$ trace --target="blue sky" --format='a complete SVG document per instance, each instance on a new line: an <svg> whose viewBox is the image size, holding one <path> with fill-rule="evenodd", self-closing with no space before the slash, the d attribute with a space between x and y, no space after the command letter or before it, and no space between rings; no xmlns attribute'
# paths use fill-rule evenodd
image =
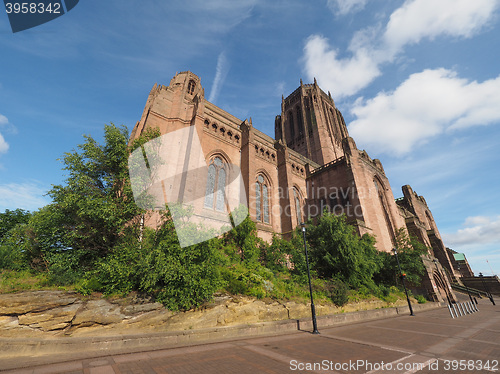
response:
<svg viewBox="0 0 500 374"><path fill-rule="evenodd" d="M500 0L286 0L191 0L187 1L133 0L82 1L70 13L38 27L12 34L6 13L0 14L0 210L20 208L34 210L49 202L44 194L54 184L63 183L64 177L59 158L82 142L83 133L101 140L104 124L111 122L132 128L141 115L148 93L155 82L167 84L177 71L191 70L201 78L206 97L222 108L241 119L252 117L254 126L273 137L275 115L280 114L281 94L287 96L298 86L300 77L307 83L316 78L323 89L331 92L359 148L382 161L396 198L402 195L400 187L406 183L426 198L447 246L466 254L475 272L500 274L500 63Z"/></svg>

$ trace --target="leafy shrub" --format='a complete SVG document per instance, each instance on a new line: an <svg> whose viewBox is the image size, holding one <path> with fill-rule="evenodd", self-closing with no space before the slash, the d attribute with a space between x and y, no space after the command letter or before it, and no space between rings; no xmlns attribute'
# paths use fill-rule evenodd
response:
<svg viewBox="0 0 500 374"><path fill-rule="evenodd" d="M74 285L80 281L84 274L84 268L82 268L83 257L86 255L86 251L76 250L67 250L59 252L49 253L45 257L46 265L48 270L47 273L47 284L51 286L70 286Z"/></svg>
<svg viewBox="0 0 500 374"><path fill-rule="evenodd" d="M0 269L19 270L26 268L25 258L23 254L18 247L10 245L4 244L0 246Z"/></svg>
<svg viewBox="0 0 500 374"><path fill-rule="evenodd" d="M252 296L259 298L262 298L271 294L274 289L274 284L268 279L270 275L265 273L270 270L259 267L256 269L249 269L239 264L235 264L227 268L221 269L222 278L225 283L225 290L232 294L238 294ZM264 272L264 276L260 275Z"/></svg>
<svg viewBox="0 0 500 374"><path fill-rule="evenodd" d="M416 295L415 297L417 301L419 304L423 304L427 302L426 298L422 295Z"/></svg>
<svg viewBox="0 0 500 374"><path fill-rule="evenodd" d="M336 306L340 307L346 304L349 300L348 290L349 290L348 286L341 280L336 278L333 278L328 287L329 295L330 298Z"/></svg>

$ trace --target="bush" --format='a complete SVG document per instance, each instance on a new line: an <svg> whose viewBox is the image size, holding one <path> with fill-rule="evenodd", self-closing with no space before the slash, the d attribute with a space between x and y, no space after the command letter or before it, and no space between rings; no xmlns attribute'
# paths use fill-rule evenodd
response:
<svg viewBox="0 0 500 374"><path fill-rule="evenodd" d="M83 277L83 272L80 268L80 259L78 255L78 251L73 252L64 252L51 254L47 259L48 264L47 281L48 285L63 286L68 286L73 285L79 281Z"/></svg>
<svg viewBox="0 0 500 374"><path fill-rule="evenodd" d="M238 294L257 297L260 298L273 296L275 289L273 282L274 276L270 270L258 265L250 270L241 264L234 264L221 270L221 274L224 281L226 291L232 294Z"/></svg>
<svg viewBox="0 0 500 374"><path fill-rule="evenodd" d="M13 246L9 245L0 245L0 269L5 269L14 270L18 271L26 268L25 258L23 254L18 247Z"/></svg>
<svg viewBox="0 0 500 374"><path fill-rule="evenodd" d="M328 287L329 297L333 302L336 306L340 307L344 305L349 301L349 297L348 292L349 288L342 280L333 278Z"/></svg>
<svg viewBox="0 0 500 374"><path fill-rule="evenodd" d="M415 297L417 301L419 304L423 304L427 302L426 298L422 295L416 295Z"/></svg>

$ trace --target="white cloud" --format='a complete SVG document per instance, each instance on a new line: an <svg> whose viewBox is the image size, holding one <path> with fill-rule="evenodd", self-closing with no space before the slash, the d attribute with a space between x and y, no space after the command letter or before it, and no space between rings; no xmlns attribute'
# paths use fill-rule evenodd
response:
<svg viewBox="0 0 500 374"><path fill-rule="evenodd" d="M484 125L500 121L500 76L496 78L481 83L468 81L459 77L452 71L444 69L435 69L413 74L394 91L387 93L380 93L374 98L367 100L360 98L354 104L350 112L357 118L349 125L349 132L360 144L369 145L378 152L394 153L400 155L410 152L414 147L447 130L451 130L478 125Z"/></svg>
<svg viewBox="0 0 500 374"><path fill-rule="evenodd" d="M8 151L9 147L9 145L5 140L2 134L0 132L0 153L4 153ZM9 123L8 118L0 114L0 127L7 126Z"/></svg>
<svg viewBox="0 0 500 374"><path fill-rule="evenodd" d="M319 35L312 35L307 39L304 49L303 63L305 72L309 79L316 77L321 85L335 94L336 98L353 95L370 84L377 77L381 74L380 66L385 63L392 63L405 46L412 43L417 43L426 38L431 40L438 36L445 35L457 37L470 37L482 29L491 19L498 5L499 0L480 0L476 1L462 0L408 0L399 8L392 13L386 26L381 28L369 27L358 31L353 37L348 48L350 56L343 58L341 53L329 45L327 38ZM358 3L358 1L345 1L346 5ZM331 7L334 2L330 0L327 4Z"/></svg>
<svg viewBox="0 0 500 374"><path fill-rule="evenodd" d="M354 94L367 85L380 74L378 67L373 58L366 49L358 49L351 59L337 59L338 52L332 49L328 43L328 39L318 35L314 35L309 37L304 48L304 61L305 69L309 79L316 77L321 86L330 89L336 98Z"/></svg>
<svg viewBox="0 0 500 374"><path fill-rule="evenodd" d="M0 184L0 211L4 211L6 209L14 209L19 208L32 211L36 210L50 203L50 199L44 196L47 192L45 188L41 186L38 182L30 182L28 183L16 183Z"/></svg>
<svg viewBox="0 0 500 374"><path fill-rule="evenodd" d="M439 35L445 35L463 37L470 37L480 30L490 19L494 11L498 5L498 0L441 0L437 1L433 0L413 0L411 1L406 1L404 5L391 14L384 37L387 43L394 48L399 48L409 43L417 43L424 38L428 38L432 39Z"/></svg>
<svg viewBox="0 0 500 374"><path fill-rule="evenodd" d="M9 145L5 140L1 133L0 134L0 153L6 153L8 151L9 147Z"/></svg>
<svg viewBox="0 0 500 374"><path fill-rule="evenodd" d="M215 103L218 96L223 83L224 83L226 77L229 70L229 65L226 57L225 52L219 54L217 61L216 72L209 97L209 102Z"/></svg>
<svg viewBox="0 0 500 374"><path fill-rule="evenodd" d="M482 245L494 243L500 244L500 216L493 217L481 216L476 216L472 217L468 217L463 224L464 228L460 229L453 233L442 234L445 243L450 246L477 245Z"/></svg>
<svg viewBox="0 0 500 374"><path fill-rule="evenodd" d="M331 9L334 14L338 16L356 12L362 10L365 6L368 0L327 0L327 6Z"/></svg>

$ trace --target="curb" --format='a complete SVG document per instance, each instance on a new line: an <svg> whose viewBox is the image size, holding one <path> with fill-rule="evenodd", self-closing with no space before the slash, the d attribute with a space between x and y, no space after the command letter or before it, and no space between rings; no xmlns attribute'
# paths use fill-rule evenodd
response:
<svg viewBox="0 0 500 374"><path fill-rule="evenodd" d="M156 333L122 335L95 337L66 337L46 339L26 338L0 338L0 371L4 370L27 367L38 364L62 362L77 359L106 356L123 353L131 353L181 347L199 344L216 343L223 341L243 339L257 336L294 334L300 331L307 331L312 329L312 321L309 319L287 320L257 323L249 325L241 325L193 330ZM367 321L400 316L410 314L407 306L344 313L317 317L318 329ZM441 307L441 303L430 302L411 306L416 311L424 311L436 309Z"/></svg>

